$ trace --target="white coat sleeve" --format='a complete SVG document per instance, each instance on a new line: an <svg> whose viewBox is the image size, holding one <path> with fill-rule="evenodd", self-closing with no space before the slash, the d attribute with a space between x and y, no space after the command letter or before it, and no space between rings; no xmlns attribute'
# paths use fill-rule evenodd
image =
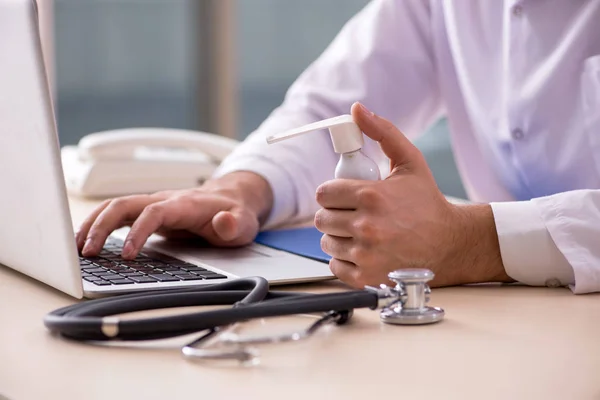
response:
<svg viewBox="0 0 600 400"><path fill-rule="evenodd" d="M524 202L492 203L497 229L503 263L508 275L520 282L534 286L569 286L574 293L578 294L600 292L600 190L577 190L534 199Z"/></svg>
<svg viewBox="0 0 600 400"><path fill-rule="evenodd" d="M304 71L288 90L283 103L221 164L214 177L241 170L254 172L262 176L269 182L274 194L274 205L263 229L312 217L318 208L315 199L315 190L323 182L332 179L338 158L334 152L327 132L313 133L271 145L266 144L266 136L322 119L349 113L352 103L359 101L376 113L393 121L409 136L413 137L423 132L442 111L431 37L431 24L428 2L385 0L373 0L347 23L321 56ZM367 139L364 151L382 166L382 175L387 175L388 165L377 144Z"/></svg>

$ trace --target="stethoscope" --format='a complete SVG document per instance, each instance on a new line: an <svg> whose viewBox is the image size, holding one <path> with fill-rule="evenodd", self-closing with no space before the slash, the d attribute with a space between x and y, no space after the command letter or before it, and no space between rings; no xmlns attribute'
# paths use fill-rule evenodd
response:
<svg viewBox="0 0 600 400"><path fill-rule="evenodd" d="M345 325L352 317L353 310L359 308L380 309L380 320L387 324L408 325L430 324L443 320L444 309L428 306L430 290L428 283L435 276L431 271L424 269L401 269L388 274L388 278L397 284L392 287L386 285L338 293L315 294L281 291L270 291L268 282L262 277L243 278L211 285L183 289L152 291L91 300L55 310L45 316L44 323L49 330L72 340L88 342L101 341L138 341L170 338L205 331L199 338L181 348L185 358L196 360L237 360L241 362L255 362L259 356L255 349L248 348L252 344L275 343L301 340L310 337L320 328L329 324ZM232 332L241 323L251 320L271 317L323 313L321 317L303 331L280 335L249 338L243 338ZM232 304L231 308L206 311L179 315L137 319L119 319L118 314L165 308Z"/></svg>

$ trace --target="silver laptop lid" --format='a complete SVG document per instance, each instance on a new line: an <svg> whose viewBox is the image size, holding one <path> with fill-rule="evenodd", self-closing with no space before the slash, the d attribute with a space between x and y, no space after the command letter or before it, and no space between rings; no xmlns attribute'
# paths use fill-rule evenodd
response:
<svg viewBox="0 0 600 400"><path fill-rule="evenodd" d="M36 4L31 0L0 0L0 263L34 278L78 298L82 298L82 286L78 260L64 183L55 121L41 49Z"/></svg>

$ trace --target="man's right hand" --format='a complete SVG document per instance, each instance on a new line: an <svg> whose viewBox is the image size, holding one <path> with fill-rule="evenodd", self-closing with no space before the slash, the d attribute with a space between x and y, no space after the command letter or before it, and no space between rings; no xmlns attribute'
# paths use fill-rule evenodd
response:
<svg viewBox="0 0 600 400"><path fill-rule="evenodd" d="M94 256L101 250L108 236L116 229L126 226L132 226L125 241L122 256L127 259L134 258L152 233L158 233L168 237L198 236L217 246L241 246L253 241L258 232L260 224L272 207L272 192L267 182L259 175L249 172L235 172L216 180L209 181L200 188L176 191L165 191L147 195L136 195L107 200L94 210L83 223L76 235L77 246L84 256Z"/></svg>

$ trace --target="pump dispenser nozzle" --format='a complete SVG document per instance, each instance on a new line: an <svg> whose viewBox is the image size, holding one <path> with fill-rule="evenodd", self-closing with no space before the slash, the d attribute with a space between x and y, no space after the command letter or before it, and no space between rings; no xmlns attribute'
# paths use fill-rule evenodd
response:
<svg viewBox="0 0 600 400"><path fill-rule="evenodd" d="M379 169L375 162L361 152L364 142L363 134L351 115L341 115L335 117L316 122L278 134L273 135L267 138L267 143L271 144L307 133L328 128L335 153L341 154L335 173L335 178L374 180L379 180L380 176Z"/></svg>
<svg viewBox="0 0 600 400"><path fill-rule="evenodd" d="M270 144L274 143L303 134L323 129L328 128L330 133L331 138L335 152L339 154L360 150L364 144L363 134L358 126L354 121L351 115L342 115L313 123L275 135L269 137L266 141Z"/></svg>

